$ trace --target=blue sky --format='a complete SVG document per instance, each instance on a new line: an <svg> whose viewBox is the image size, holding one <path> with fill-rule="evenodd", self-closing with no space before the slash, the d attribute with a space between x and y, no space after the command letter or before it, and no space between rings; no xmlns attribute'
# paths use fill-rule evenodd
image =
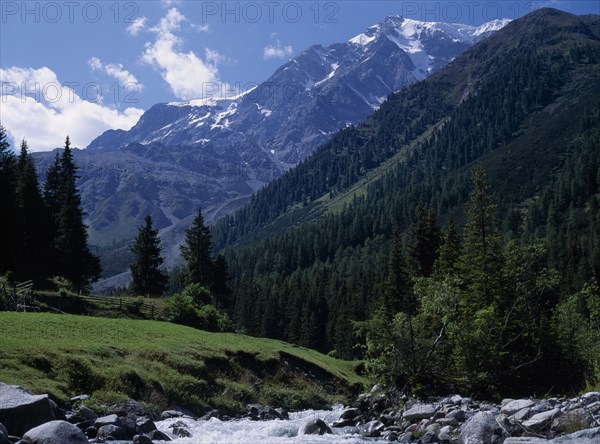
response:
<svg viewBox="0 0 600 444"><path fill-rule="evenodd" d="M110 128L129 129L144 111L157 102L183 101L200 98L219 87L223 95L246 89L267 79L279 65L313 44L325 45L345 41L389 15L399 15L417 20L458 22L475 25L497 18L515 19L539 7L550 6L578 14L600 12L599 1L511 1L261 1L228 2L218 1L73 1L27 2L0 0L0 120L13 140L27 139L33 151L47 150L61 145L65 135L69 133L75 146L84 147L95 137Z"/></svg>

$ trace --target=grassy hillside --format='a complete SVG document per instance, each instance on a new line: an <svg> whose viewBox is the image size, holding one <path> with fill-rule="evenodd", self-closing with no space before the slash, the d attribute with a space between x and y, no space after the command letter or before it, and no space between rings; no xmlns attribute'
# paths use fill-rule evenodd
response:
<svg viewBox="0 0 600 444"><path fill-rule="evenodd" d="M243 335L210 333L164 322L98 318L68 315L2 312L0 316L2 331L0 338L0 381L21 385L35 392L48 393L60 400L82 393L90 393L99 404L119 401L128 397L149 403L156 410L179 405L201 413L210 405L230 413L241 411L248 402L261 402L290 409L322 405L339 401L361 387L367 381L356 373L358 362L341 361L308 349L293 346L279 341L255 338Z"/></svg>

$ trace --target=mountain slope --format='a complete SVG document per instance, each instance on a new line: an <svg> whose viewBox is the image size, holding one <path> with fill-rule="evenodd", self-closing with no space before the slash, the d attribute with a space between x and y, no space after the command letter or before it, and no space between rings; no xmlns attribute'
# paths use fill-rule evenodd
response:
<svg viewBox="0 0 600 444"><path fill-rule="evenodd" d="M494 21L479 28L462 25L418 22L398 17L390 17L347 42L324 47L313 46L282 66L265 82L236 96L156 105L147 111L130 131L108 131L92 142L87 149L75 154L80 167L80 182L91 242L102 247L131 238L145 214L151 214L159 228L181 233L198 207L202 207L209 222L246 204L250 195L308 156L315 148L326 141L339 129L361 121L378 108L388 95L440 68L478 40L504 25L506 21ZM168 253L167 263L173 266L178 256ZM40 163L48 165L51 155L45 155Z"/></svg>
<svg viewBox="0 0 600 444"><path fill-rule="evenodd" d="M600 41L598 33L599 16L578 17L551 9L542 9L510 24L488 39L471 48L433 76L390 97L364 124L343 130L300 165L256 194L248 207L216 224L213 232L218 248L225 247L236 289L237 318L252 333L282 338L351 356L353 343L349 319L364 320L381 291L387 264L387 251L392 225L405 229L413 220L417 202L435 209L442 219L451 213L461 222L463 205L469 193L469 172L476 161L484 164L500 201L504 222L513 236L545 236L547 216L552 208L559 237L579 223L578 255L569 257L558 248L552 265L564 270L568 261L574 270L565 285L574 287L600 270L600 243L594 238L600 225L593 210L600 180L597 175L600 152ZM578 171L583 185L573 186L578 180L565 178L569 171ZM559 199L554 197L555 187L562 188ZM315 329L319 332L314 336L305 334Z"/></svg>

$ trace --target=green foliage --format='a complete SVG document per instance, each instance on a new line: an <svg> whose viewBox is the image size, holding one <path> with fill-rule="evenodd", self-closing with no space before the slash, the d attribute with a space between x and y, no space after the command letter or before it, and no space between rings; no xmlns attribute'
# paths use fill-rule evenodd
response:
<svg viewBox="0 0 600 444"><path fill-rule="evenodd" d="M135 262L130 265L132 277L131 289L134 294L138 294L154 296L159 296L163 294L166 288L168 280L167 274L163 271L160 268L164 260L161 255L160 241L158 238L158 230L153 229L153 222L151 216L146 216L144 220L144 224L139 230L131 249L135 257Z"/></svg>
<svg viewBox="0 0 600 444"><path fill-rule="evenodd" d="M173 322L208 331L217 332L221 332L234 331L234 326L227 315L212 305L213 297L210 291L198 284L189 284L181 293L177 293L167 299L167 308L170 314L170 320Z"/></svg>
<svg viewBox="0 0 600 444"><path fill-rule="evenodd" d="M597 387L600 383L600 325L599 320L600 292L596 282L592 281L584 286L580 292L569 297L556 307L554 318L555 327L561 349L572 373L586 380L588 387Z"/></svg>

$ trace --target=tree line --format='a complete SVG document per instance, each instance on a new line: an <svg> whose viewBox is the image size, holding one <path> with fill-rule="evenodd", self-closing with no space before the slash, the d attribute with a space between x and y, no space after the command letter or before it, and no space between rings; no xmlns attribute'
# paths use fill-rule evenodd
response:
<svg viewBox="0 0 600 444"><path fill-rule="evenodd" d="M40 186L35 164L26 141L22 141L18 156L11 150L4 127L0 126L0 207L3 213L0 222L0 274L8 273L11 280L32 280L42 287L49 286L49 277L60 276L70 280L74 291L88 291L92 282L99 278L101 270L98 257L91 252L87 242L87 232L83 220L80 195L76 185L78 178L68 135L63 151L57 154L47 173L44 185Z"/></svg>

